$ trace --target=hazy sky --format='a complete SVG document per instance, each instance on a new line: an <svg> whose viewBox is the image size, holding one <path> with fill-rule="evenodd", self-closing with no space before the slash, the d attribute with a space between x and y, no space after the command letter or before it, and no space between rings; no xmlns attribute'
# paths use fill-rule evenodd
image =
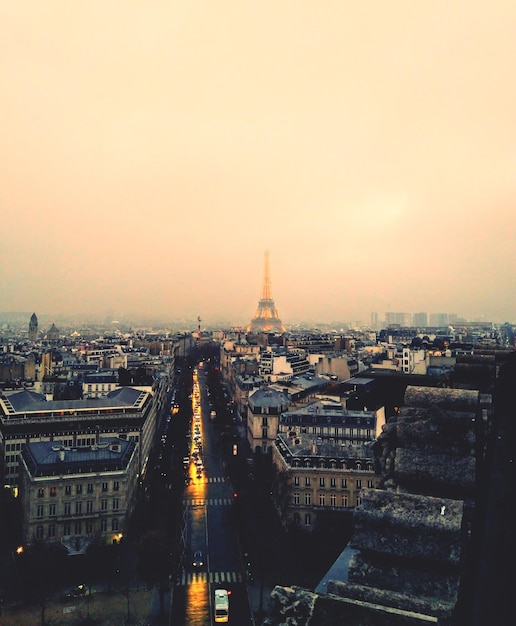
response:
<svg viewBox="0 0 516 626"><path fill-rule="evenodd" d="M375 1L319 0L181 0L0 0L0 311L164 315L247 321L253 316L262 290L264 251L270 250L272 293L280 316L286 324L302 318L321 321L370 319L370 311L449 312L504 321L516 321L515 247L516 239L516 2L512 0L379 0Z"/></svg>

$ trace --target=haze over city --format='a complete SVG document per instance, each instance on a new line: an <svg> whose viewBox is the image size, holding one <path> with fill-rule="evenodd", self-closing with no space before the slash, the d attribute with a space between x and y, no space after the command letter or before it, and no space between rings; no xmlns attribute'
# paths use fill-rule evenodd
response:
<svg viewBox="0 0 516 626"><path fill-rule="evenodd" d="M180 1L38 2L32 0L0 4L0 143L2 242L0 250L0 310L71 314L127 315L222 319L246 324L253 315L262 290L264 251L270 250L272 294L282 321L369 320L371 311L452 312L469 319L515 321L514 263L516 176L515 126L516 86L514 79L516 4L508 0L417 3L395 0L387 2L308 1L288 2Z"/></svg>

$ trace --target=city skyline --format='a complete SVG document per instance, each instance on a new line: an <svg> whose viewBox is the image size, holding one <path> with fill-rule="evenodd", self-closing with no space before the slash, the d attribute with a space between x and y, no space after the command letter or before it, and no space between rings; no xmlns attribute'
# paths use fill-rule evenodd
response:
<svg viewBox="0 0 516 626"><path fill-rule="evenodd" d="M239 4L231 2L156 2L146 6L137 1L39 3L29 0L0 6L0 69L3 87L0 122L2 245L0 252L0 309L48 315L93 315L107 318L228 320L245 326L253 316L261 291L264 250L270 250L271 290L280 318L286 326L300 322L371 321L371 312L454 313L467 320L484 319L499 323L516 321L514 283L516 156L512 129L516 87L510 79L516 45L512 31L516 6L506 0L425 4L322 2Z"/></svg>

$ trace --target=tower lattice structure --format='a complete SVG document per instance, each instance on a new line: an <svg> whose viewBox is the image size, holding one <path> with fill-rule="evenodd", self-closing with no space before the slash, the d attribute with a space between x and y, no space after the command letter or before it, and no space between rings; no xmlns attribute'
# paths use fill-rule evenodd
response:
<svg viewBox="0 0 516 626"><path fill-rule="evenodd" d="M264 279L262 293L256 312L247 329L250 332L284 332L285 329L278 315L271 293L270 268L269 263L269 252L267 251L265 254Z"/></svg>

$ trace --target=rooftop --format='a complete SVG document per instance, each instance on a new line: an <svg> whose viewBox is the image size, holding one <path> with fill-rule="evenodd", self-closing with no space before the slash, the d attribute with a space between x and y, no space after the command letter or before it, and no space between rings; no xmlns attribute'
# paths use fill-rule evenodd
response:
<svg viewBox="0 0 516 626"><path fill-rule="evenodd" d="M51 476L56 475L56 467L59 467L59 474L82 473L96 471L113 471L125 469L136 446L135 442L112 437L101 439L95 445L84 447L71 448L59 445L55 442L39 442L27 444L23 450L22 455L32 476Z"/></svg>
<svg viewBox="0 0 516 626"><path fill-rule="evenodd" d="M121 387L111 391L104 397L96 399L62 400L46 400L44 395L27 390L16 392L0 398L0 412L9 419L17 418L30 413L71 412L126 407L134 409L140 408L148 395L148 391L132 387Z"/></svg>

